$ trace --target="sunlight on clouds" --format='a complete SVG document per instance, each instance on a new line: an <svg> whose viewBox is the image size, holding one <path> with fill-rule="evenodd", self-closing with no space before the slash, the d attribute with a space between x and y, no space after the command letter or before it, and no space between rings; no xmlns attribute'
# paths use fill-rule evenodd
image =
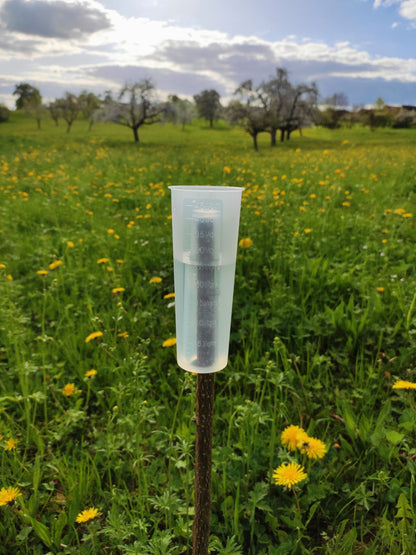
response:
<svg viewBox="0 0 416 555"><path fill-rule="evenodd" d="M405 0L401 2L401 5L399 9L399 13L404 17L407 19L411 19L416 20L416 0Z"/></svg>

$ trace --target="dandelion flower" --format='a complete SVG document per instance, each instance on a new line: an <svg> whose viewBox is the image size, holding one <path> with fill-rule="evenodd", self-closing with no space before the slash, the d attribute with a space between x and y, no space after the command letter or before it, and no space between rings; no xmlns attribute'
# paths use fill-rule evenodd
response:
<svg viewBox="0 0 416 555"><path fill-rule="evenodd" d="M121 287L117 287L112 289L112 293L115 294L125 291L125 288Z"/></svg>
<svg viewBox="0 0 416 555"><path fill-rule="evenodd" d="M95 377L93 376L97 375L97 370L93 369L91 369L85 372L85 377L88 378Z"/></svg>
<svg viewBox="0 0 416 555"><path fill-rule="evenodd" d="M304 229L304 233L307 234L311 233L312 231L313 230L309 228L305 228L307 229Z"/></svg>
<svg viewBox="0 0 416 555"><path fill-rule="evenodd" d="M225 172L223 173L230 174L231 170L231 168L227 166L224 166L223 170Z"/></svg>
<svg viewBox="0 0 416 555"><path fill-rule="evenodd" d="M5 441L6 445L5 449L10 451L16 449L17 443L18 445L18 440L17 440L13 438L9 438L9 439Z"/></svg>
<svg viewBox="0 0 416 555"><path fill-rule="evenodd" d="M96 338L103 336L103 333L100 331L96 331L94 332L93 332L86 337L85 342L87 343Z"/></svg>
<svg viewBox="0 0 416 555"><path fill-rule="evenodd" d="M63 264L64 263L60 260L57 260L48 265L50 270L54 270Z"/></svg>
<svg viewBox="0 0 416 555"><path fill-rule="evenodd" d="M79 513L76 518L76 522L79 523L84 523L95 518L100 514L97 508L93 507L86 509Z"/></svg>
<svg viewBox="0 0 416 555"><path fill-rule="evenodd" d="M162 282L162 278L158 276L154 276L156 277L152 277L149 281L150 284L158 284Z"/></svg>
<svg viewBox="0 0 416 555"><path fill-rule="evenodd" d="M67 244L68 248L74 248L75 245L74 244L72 241L67 241Z"/></svg>
<svg viewBox="0 0 416 555"><path fill-rule="evenodd" d="M126 331L122 331L124 332L120 332L116 335L118 335L118 337L123 338L127 338L129 337L129 333Z"/></svg>
<svg viewBox="0 0 416 555"><path fill-rule="evenodd" d="M12 281L13 281L13 276L10 274L9 274L6 276L7 280Z"/></svg>
<svg viewBox="0 0 416 555"><path fill-rule="evenodd" d="M167 299L175 298L175 293L173 292L171 293L169 293L163 296L165 297L162 298Z"/></svg>
<svg viewBox="0 0 416 555"><path fill-rule="evenodd" d="M3 506L14 501L17 497L21 495L21 493L18 488L12 487L4 488L4 487L0 489L0 506Z"/></svg>
<svg viewBox="0 0 416 555"><path fill-rule="evenodd" d="M416 383L410 382L411 381L399 380L395 382L392 387L394 389L416 389Z"/></svg>
<svg viewBox="0 0 416 555"><path fill-rule="evenodd" d="M327 451L327 448L324 442L319 439L311 437L308 437L307 441L302 444L300 449L301 453L306 454L308 458L313 459L319 459L323 458Z"/></svg>
<svg viewBox="0 0 416 555"><path fill-rule="evenodd" d="M383 293L385 289L383 288L385 287L377 287L377 292L379 293Z"/></svg>
<svg viewBox="0 0 416 555"><path fill-rule="evenodd" d="M281 465L274 471L273 476L276 485L286 486L290 489L295 485L308 477L304 469L304 467L296 463L292 462L290 463Z"/></svg>
<svg viewBox="0 0 416 555"><path fill-rule="evenodd" d="M162 347L170 347L176 345L177 341L177 339L175 338L169 338L163 342Z"/></svg>
<svg viewBox="0 0 416 555"><path fill-rule="evenodd" d="M107 263L109 262L109 258L104 257L102 258L101 258L97 260L97 264L102 264Z"/></svg>
<svg viewBox="0 0 416 555"><path fill-rule="evenodd" d="M41 269L42 270L38 270L37 273L38 275L45 276L49 273L47 270Z"/></svg>
<svg viewBox="0 0 416 555"><path fill-rule="evenodd" d="M290 450L296 450L301 444L305 442L309 439L307 434L304 429L298 426L294 425L290 425L282 432L281 437L281 443L286 446Z"/></svg>
<svg viewBox="0 0 416 555"><path fill-rule="evenodd" d="M62 390L62 394L68 397L73 395L75 392L75 385L72 383L67 383Z"/></svg>
<svg viewBox="0 0 416 555"><path fill-rule="evenodd" d="M253 241L249 238L244 238L239 241L239 247L242 248L246 249L251 247L253 243Z"/></svg>

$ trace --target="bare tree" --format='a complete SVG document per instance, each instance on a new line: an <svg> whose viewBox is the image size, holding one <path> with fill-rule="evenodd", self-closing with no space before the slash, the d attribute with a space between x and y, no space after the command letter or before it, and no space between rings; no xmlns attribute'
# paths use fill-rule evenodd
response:
<svg viewBox="0 0 416 555"><path fill-rule="evenodd" d="M234 93L240 97L241 101L231 102L228 107L226 113L228 121L233 124L237 124L243 127L252 138L254 149L258 151L258 134L268 129L268 114L263 103L259 98L258 91L254 89L252 80L245 80Z"/></svg>
<svg viewBox="0 0 416 555"><path fill-rule="evenodd" d="M178 123L182 125L182 130L184 130L186 124L191 122L194 118L196 113L195 107L193 103L186 99L182 99L176 95L169 95L166 105L165 115L165 119L177 125Z"/></svg>
<svg viewBox="0 0 416 555"><path fill-rule="evenodd" d="M111 122L129 127L133 132L135 142L139 142L139 135L138 130L143 125L148 125L157 122L162 111L162 105L155 103L152 98L154 86L149 79L144 79L132 84L126 84L121 90L117 101L113 100L110 94L108 95L98 116L106 122Z"/></svg>
<svg viewBox="0 0 416 555"><path fill-rule="evenodd" d="M89 124L88 130L90 131L94 122L94 115L101 106L101 101L100 97L91 92L85 90L81 92L78 98L81 111L84 117L88 120Z"/></svg>

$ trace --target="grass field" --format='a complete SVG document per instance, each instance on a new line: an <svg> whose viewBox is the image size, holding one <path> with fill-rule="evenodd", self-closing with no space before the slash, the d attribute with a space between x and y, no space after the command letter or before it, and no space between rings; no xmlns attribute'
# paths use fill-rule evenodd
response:
<svg viewBox="0 0 416 555"><path fill-rule="evenodd" d="M310 129L273 149L262 135L257 154L243 131L218 124L212 131L197 122L184 131L169 125L144 127L137 146L129 129L99 123L88 134L86 122L76 122L70 134L48 121L37 131L35 122L15 116L0 128L0 554L190 554L192 539L195 376L177 368L172 338L175 333L169 184L214 184L244 186L235 287L229 365L216 375L211 530L212 553L230 555L319 553L324 554L398 554L415 552L416 419L414 390L416 379L416 131L352 129L333 131ZM307 476L292 488L277 484L275 470L290 462L301 464ZM287 439L301 428L307 433L300 444ZM324 449L311 451L315 438Z"/></svg>

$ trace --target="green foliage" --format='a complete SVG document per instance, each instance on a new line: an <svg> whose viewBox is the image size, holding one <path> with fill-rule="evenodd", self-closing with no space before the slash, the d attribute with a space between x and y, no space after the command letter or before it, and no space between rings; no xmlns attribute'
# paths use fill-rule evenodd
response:
<svg viewBox="0 0 416 555"><path fill-rule="evenodd" d="M240 232L243 241L238 251L229 366L216 376L212 489L211 552L219 555L309 553L410 553L414 544L415 406L414 390L391 389L396 379L415 381L415 163L413 153L416 137L409 131L351 129L330 131L311 129L272 150L265 136L259 153L253 152L242 131L220 123L209 132L197 121L183 131L169 124L143 128L143 147L132 143L128 129L97 123L87 135L88 122L75 120L70 137L50 120L37 132L22 115L13 113L0 133L0 488L17 487L21 495L0 508L0 553L101 553L176 554L192 552L195 376L177 369L173 347L162 347L165 340L175 336L169 184L236 184L244 187ZM316 461L283 448L279 435L291 423L302 427L328 446L325 457ZM291 491L273 483L274 468L295 460L303 464L308 478ZM76 517L93 506L98 512L89 521L77 522Z"/></svg>

